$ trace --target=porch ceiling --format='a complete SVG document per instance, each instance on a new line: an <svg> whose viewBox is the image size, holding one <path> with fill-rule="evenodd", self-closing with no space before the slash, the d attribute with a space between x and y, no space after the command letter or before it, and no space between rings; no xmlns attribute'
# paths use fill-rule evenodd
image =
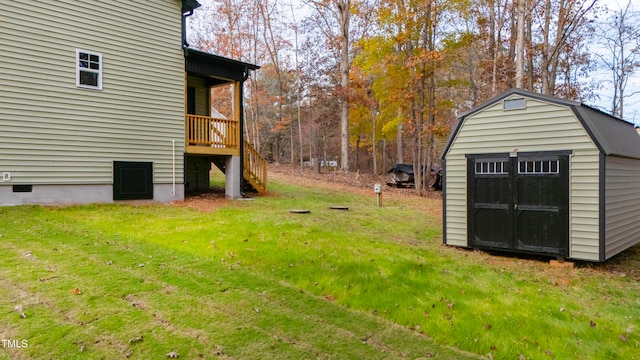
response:
<svg viewBox="0 0 640 360"><path fill-rule="evenodd" d="M259 66L227 58L212 54L189 48L184 48L185 64L185 70L189 73L202 77L210 78L213 86L227 83L233 81L244 81L249 71L259 69Z"/></svg>

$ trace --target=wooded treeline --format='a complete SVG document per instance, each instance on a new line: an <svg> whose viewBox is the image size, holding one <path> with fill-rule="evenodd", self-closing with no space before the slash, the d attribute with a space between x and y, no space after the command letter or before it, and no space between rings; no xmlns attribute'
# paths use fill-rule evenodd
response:
<svg viewBox="0 0 640 360"><path fill-rule="evenodd" d="M625 92L628 81L640 66L638 31L640 21L630 5L608 10L596 0L202 0L203 5L190 20L190 42L195 48L262 66L248 79L246 91L245 136L269 160L306 166L336 160L341 170L355 170L379 173L385 172L395 163L414 163L414 168L429 169L436 164L443 145L458 115L508 89L515 87L592 104L602 89L611 89L612 106L604 110L624 119L624 104L635 94ZM422 193L427 187L424 174L416 173L416 188ZM604 81L591 76L596 71L609 73ZM213 100L214 107L226 106Z"/></svg>

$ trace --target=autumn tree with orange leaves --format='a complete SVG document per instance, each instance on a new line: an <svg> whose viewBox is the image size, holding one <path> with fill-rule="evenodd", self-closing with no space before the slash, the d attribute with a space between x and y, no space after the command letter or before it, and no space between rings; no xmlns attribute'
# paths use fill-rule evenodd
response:
<svg viewBox="0 0 640 360"><path fill-rule="evenodd" d="M260 0L252 2L237 0L201 0L204 6L195 13L191 40L195 47L221 55L261 65L261 69L248 80L245 135L264 155L275 161L304 164L339 159L342 170L386 171L393 162L412 162L417 170L416 187L421 194L428 188L430 168L436 163L449 131L459 114L517 85L529 90L579 101L593 99L597 85L587 76L592 67L593 22L602 14L596 0Z"/></svg>

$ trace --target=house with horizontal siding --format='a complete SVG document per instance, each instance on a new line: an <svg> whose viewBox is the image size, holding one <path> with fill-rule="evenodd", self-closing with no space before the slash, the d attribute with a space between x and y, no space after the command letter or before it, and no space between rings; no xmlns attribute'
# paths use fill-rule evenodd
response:
<svg viewBox="0 0 640 360"><path fill-rule="evenodd" d="M443 195L444 199L444 243L453 246L535 254L558 258L602 262L640 242L640 222L636 220L640 210L640 136L631 124L583 104L514 88L461 115L442 155L445 171Z"/></svg>
<svg viewBox="0 0 640 360"><path fill-rule="evenodd" d="M251 70L257 70L257 66L190 49L184 39L185 18L200 6L196 0L99 1L91 0L0 1L0 4L0 118L0 205L43 204L109 203L114 201L145 199L164 202L184 199L185 190L199 185L189 181L194 170L188 164L201 164L208 183L208 170L214 162L226 170L226 196L237 199L247 182L260 190L266 190L266 178L260 157L242 139L242 85ZM223 85L232 86L236 110L232 119L217 119L210 116L210 88Z"/></svg>

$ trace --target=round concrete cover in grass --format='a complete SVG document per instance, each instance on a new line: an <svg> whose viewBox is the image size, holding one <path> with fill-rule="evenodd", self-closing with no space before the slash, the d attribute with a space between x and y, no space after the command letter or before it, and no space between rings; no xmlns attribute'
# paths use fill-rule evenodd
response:
<svg viewBox="0 0 640 360"><path fill-rule="evenodd" d="M349 207L347 206L335 205L337 206L330 206L330 209L337 210L349 210Z"/></svg>
<svg viewBox="0 0 640 360"><path fill-rule="evenodd" d="M293 209L288 211L291 213L302 214L306 214L310 213L310 210L302 209Z"/></svg>

